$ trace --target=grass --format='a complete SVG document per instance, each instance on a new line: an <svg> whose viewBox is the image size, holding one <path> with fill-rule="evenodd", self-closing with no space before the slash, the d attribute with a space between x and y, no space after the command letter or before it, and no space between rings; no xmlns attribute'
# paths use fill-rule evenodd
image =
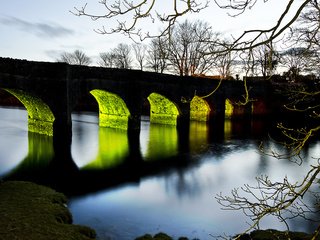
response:
<svg viewBox="0 0 320 240"><path fill-rule="evenodd" d="M72 218L71 214L66 206L67 199L64 195L44 186L40 186L30 182L14 181L10 181L6 182L0 182L0 240L75 240L90 240L95 239L96 234L93 230L85 226L75 225L72 224Z"/></svg>

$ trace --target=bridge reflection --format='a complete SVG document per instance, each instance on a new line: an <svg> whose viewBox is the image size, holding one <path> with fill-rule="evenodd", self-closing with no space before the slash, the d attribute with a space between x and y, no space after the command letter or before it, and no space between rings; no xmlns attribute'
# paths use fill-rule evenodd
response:
<svg viewBox="0 0 320 240"><path fill-rule="evenodd" d="M178 137L177 130L175 126L167 125L154 124L150 124L149 135L147 139L142 139L139 141L147 140L146 145L146 149L143 149L142 153L143 157L146 161L151 161L158 160L162 158L167 158L176 156L178 153Z"/></svg>
<svg viewBox="0 0 320 240"><path fill-rule="evenodd" d="M177 129L173 126L167 126L156 124L146 124L144 131L145 135L140 136L137 143L130 145L130 139L138 139L135 137L130 136L130 132L117 129L107 128L100 128L94 124L99 131L91 131L97 136L94 144L98 144L96 151L91 154L91 158L82 163L73 158L71 154L71 141L66 145L66 141L62 141L58 145L54 137L30 132L28 134L28 153L21 163L9 172L3 179L10 179L29 180L51 186L70 195L76 195L116 186L128 182L139 182L141 178L173 168L177 167L181 168L186 167L193 163L190 159L208 151L208 147L209 143L216 140L221 141L228 140L230 132L230 128L225 128L225 135L220 139L210 137L211 132L210 126L203 122L191 122L188 139L189 145L184 144L181 146ZM244 134L245 131L231 122L233 128L232 137L236 134ZM90 144L92 137L88 135L88 139L83 139L85 144ZM87 136L86 131L81 134ZM224 128L225 125L218 126ZM86 145L81 146L85 149ZM189 148L181 148L184 147L189 146ZM134 150L131 146L135 146Z"/></svg>
<svg viewBox="0 0 320 240"><path fill-rule="evenodd" d="M81 168L85 170L93 169L91 170L97 169L99 170L106 169L120 165L125 161L129 154L129 148L127 132L123 130L118 129L106 128L99 128L98 152L96 158Z"/></svg>

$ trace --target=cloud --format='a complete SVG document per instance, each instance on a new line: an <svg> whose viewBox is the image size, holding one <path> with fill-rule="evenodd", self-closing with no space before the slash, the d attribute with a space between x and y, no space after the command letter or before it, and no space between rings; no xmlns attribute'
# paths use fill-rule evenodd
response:
<svg viewBox="0 0 320 240"><path fill-rule="evenodd" d="M62 37L75 34L74 33L74 31L70 29L64 27L57 24L39 23L34 23L23 20L18 18L12 17L8 17L4 18L0 18L0 24L7 26L12 26L17 28L22 31L34 34L40 37L47 38L55 38Z"/></svg>

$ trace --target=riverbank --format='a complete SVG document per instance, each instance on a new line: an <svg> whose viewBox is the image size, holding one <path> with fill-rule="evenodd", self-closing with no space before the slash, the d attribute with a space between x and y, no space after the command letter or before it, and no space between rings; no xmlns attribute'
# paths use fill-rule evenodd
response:
<svg viewBox="0 0 320 240"><path fill-rule="evenodd" d="M85 226L75 225L72 224L72 216L66 205L67 201L66 197L62 194L55 191L47 187L28 182L16 181L9 181L7 182L0 182L0 239L7 240L11 239L18 240L94 240L96 235L95 231Z"/></svg>
<svg viewBox="0 0 320 240"><path fill-rule="evenodd" d="M308 234L300 232L286 232L270 229L266 230L257 230L250 232L252 233L242 235L238 238L234 237L229 239L248 240L320 240L319 236L315 238L310 234ZM159 233L153 236L149 234L136 238L135 240L173 240L175 239L171 237L164 233ZM177 239L180 240L189 240L189 238L185 237L181 237ZM228 238L222 237L217 237L217 239L222 239L226 239ZM216 239L216 238L213 237L209 239ZM201 240L199 239L191 239L194 240Z"/></svg>
<svg viewBox="0 0 320 240"><path fill-rule="evenodd" d="M50 188L29 182L17 181L0 182L0 239L3 240L68 240L92 240L96 239L95 231L89 227L72 224L72 216L66 205L67 201L65 195L57 192ZM311 235L296 232L287 233L274 230L269 230L261 231L259 230L243 236L239 240L261 240L284 239L304 240L311 239ZM174 240L165 233L160 233L153 236L149 234L136 238L136 240ZM180 237L179 240L187 240L187 237Z"/></svg>

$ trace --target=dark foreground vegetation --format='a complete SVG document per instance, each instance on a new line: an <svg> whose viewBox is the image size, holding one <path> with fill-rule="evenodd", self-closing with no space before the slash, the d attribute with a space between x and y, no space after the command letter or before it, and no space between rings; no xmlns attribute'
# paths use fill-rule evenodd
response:
<svg viewBox="0 0 320 240"><path fill-rule="evenodd" d="M319 240L320 238L312 238L312 235L300 232L283 232L275 230L270 229L268 230L256 230L252 232L249 234L245 234L241 236L236 236L228 238L226 237L209 237L209 239L228 239L249 240L288 240L286 239L295 240ZM153 236L149 234L136 238L136 240L171 240L175 239L171 237L164 233L159 233ZM180 240L187 240L190 238L185 237L181 237L177 239ZM198 239L192 239L195 240L200 240Z"/></svg>
<svg viewBox="0 0 320 240"><path fill-rule="evenodd" d="M96 234L93 230L87 227L72 224L72 217L66 205L67 200L65 196L47 187L41 186L28 182L11 181L9 182L0 182L0 239L3 240L90 240L95 239Z"/></svg>

